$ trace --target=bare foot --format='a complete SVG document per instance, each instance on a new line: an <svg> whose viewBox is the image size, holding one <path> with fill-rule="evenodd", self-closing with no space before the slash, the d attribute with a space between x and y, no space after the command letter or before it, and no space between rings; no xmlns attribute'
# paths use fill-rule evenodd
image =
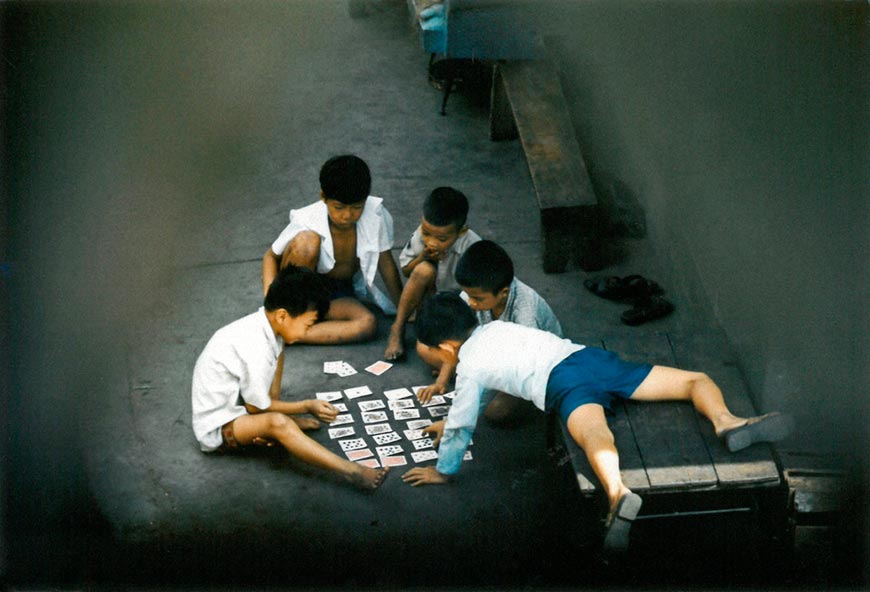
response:
<svg viewBox="0 0 870 592"><path fill-rule="evenodd" d="M291 418L298 426L301 430L306 431L316 430L321 428L321 422L313 418L291 416Z"/></svg>
<svg viewBox="0 0 870 592"><path fill-rule="evenodd" d="M373 490L378 488L385 480L389 472L390 468L388 467L377 469L368 468L354 463L354 470L346 476L347 480L358 488L365 490Z"/></svg>
<svg viewBox="0 0 870 592"><path fill-rule="evenodd" d="M401 331L391 329L384 355L384 359L388 361L393 361L402 359L405 355L403 344L403 335Z"/></svg>

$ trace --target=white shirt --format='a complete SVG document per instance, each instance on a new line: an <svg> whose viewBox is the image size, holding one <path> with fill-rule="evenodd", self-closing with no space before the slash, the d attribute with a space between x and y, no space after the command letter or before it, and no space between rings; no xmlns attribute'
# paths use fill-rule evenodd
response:
<svg viewBox="0 0 870 592"><path fill-rule="evenodd" d="M459 260L469 246L482 238L476 233L469 229L454 242L448 250L445 258L438 262L436 281L436 291L457 291L461 289L454 279L455 270ZM418 226L399 256L399 265L403 268L426 249L422 238L421 227Z"/></svg>
<svg viewBox="0 0 870 592"><path fill-rule="evenodd" d="M363 300L370 296L386 314L396 314L395 306L381 290L374 286L380 253L391 249L393 241L393 219L382 203L384 199L368 195L362 214L356 224L356 254L360 261L360 270L352 279L356 295ZM289 216L290 222L273 243L271 248L274 254L280 257L292 239L301 231L313 231L321 237L320 253L316 271L322 275L332 270L335 264L333 241L329 226L328 209L325 202L321 200L300 209L291 210Z"/></svg>
<svg viewBox="0 0 870 592"><path fill-rule="evenodd" d="M504 392L530 401L541 410L545 409L546 388L551 371L567 357L585 347L548 332L508 322L497 320L476 328L460 348L456 382L456 394L447 417L436 469L444 475L457 472L476 425L482 405L483 391L490 389Z"/></svg>
<svg viewBox="0 0 870 592"><path fill-rule="evenodd" d="M262 306L258 311L235 321L217 331L208 342L197 360L193 373L192 388L192 427L203 451L213 451L222 444L220 429L223 425L247 413L243 404L247 403L261 409L267 409L271 404L269 392L275 373L279 356L284 346L283 338L275 335L266 316L265 310Z"/></svg>

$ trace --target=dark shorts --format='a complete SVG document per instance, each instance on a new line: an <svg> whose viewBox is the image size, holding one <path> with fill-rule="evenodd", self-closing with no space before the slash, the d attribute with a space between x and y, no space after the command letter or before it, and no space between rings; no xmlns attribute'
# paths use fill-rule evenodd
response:
<svg viewBox="0 0 870 592"><path fill-rule="evenodd" d="M561 362L551 371L546 389L545 410L549 412L558 412L566 423L571 413L580 406L590 403L596 403L609 410L613 396L629 399L651 371L652 365L629 362L621 359L615 353L592 347L586 347L571 355Z"/></svg>
<svg viewBox="0 0 870 592"><path fill-rule="evenodd" d="M337 279L326 276L321 276L321 277L326 288L329 293L330 300L335 300L341 298L355 298L355 293L352 280L346 279Z"/></svg>

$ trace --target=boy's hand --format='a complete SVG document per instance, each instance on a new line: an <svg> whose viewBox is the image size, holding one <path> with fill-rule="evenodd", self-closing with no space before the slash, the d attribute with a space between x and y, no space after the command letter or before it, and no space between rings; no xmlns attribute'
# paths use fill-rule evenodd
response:
<svg viewBox="0 0 870 592"><path fill-rule="evenodd" d="M436 382L433 384L420 389L417 394L418 401L423 404L427 404L435 394L442 395L446 390L446 386Z"/></svg>
<svg viewBox="0 0 870 592"><path fill-rule="evenodd" d="M433 484L441 484L449 482L448 476L438 472L434 466L417 467L405 473L402 478L403 481L415 487L420 485Z"/></svg>
<svg viewBox="0 0 870 592"><path fill-rule="evenodd" d="M308 412L316 417L322 422L329 423L336 419L337 415L337 411L331 403L318 399L307 400L306 408Z"/></svg>
<svg viewBox="0 0 870 592"><path fill-rule="evenodd" d="M437 262L441 260L445 257L446 253L427 247L424 247L423 255L425 260L433 262Z"/></svg>
<svg viewBox="0 0 870 592"><path fill-rule="evenodd" d="M445 425L445 421L441 420L430 425L426 427L422 430L423 433L431 436L435 436L433 439L433 447L437 448L439 445L442 438Z"/></svg>

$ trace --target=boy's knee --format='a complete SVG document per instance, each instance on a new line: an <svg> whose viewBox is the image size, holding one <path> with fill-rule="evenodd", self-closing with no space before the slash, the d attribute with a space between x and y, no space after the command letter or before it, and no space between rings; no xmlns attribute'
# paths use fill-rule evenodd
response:
<svg viewBox="0 0 870 592"><path fill-rule="evenodd" d="M312 231L301 231L292 239L285 249L282 255L281 264L282 269L288 265L293 265L297 267L306 267L314 269L319 258L321 243L321 237L316 233Z"/></svg>
<svg viewBox="0 0 870 592"><path fill-rule="evenodd" d="M410 278L420 282L428 284L435 281L437 274L437 267L430 262L424 261L420 263L412 270Z"/></svg>
<svg viewBox="0 0 870 592"><path fill-rule="evenodd" d="M297 425L286 415L281 413L273 412L267 414L268 422L268 428L271 434L279 435L282 434L291 434L299 431Z"/></svg>
<svg viewBox="0 0 870 592"><path fill-rule="evenodd" d="M584 429L580 432L577 444L584 450L596 449L604 447L611 447L615 445L615 440L611 431L607 427L593 426Z"/></svg>
<svg viewBox="0 0 870 592"><path fill-rule="evenodd" d="M361 316L358 322L360 329L360 333L359 338L367 340L375 337L377 330L377 319L371 311L366 310L366 314Z"/></svg>

